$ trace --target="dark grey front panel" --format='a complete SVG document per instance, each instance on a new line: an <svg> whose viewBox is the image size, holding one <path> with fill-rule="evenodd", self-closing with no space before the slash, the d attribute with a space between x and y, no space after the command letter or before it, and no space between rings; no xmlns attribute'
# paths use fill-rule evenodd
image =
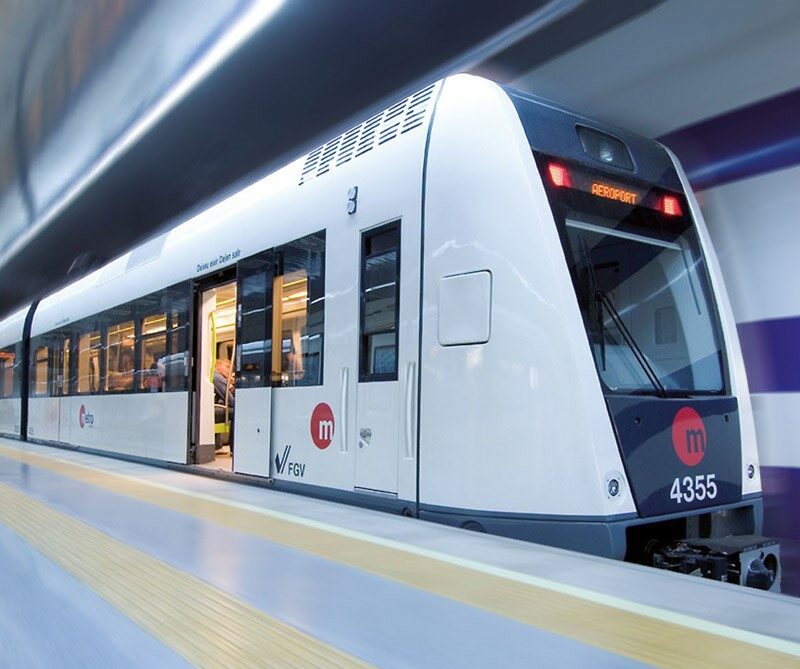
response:
<svg viewBox="0 0 800 669"><path fill-rule="evenodd" d="M601 168L610 175L631 178L674 191L682 191L682 186L668 153L656 142L629 131L590 119L551 102L517 90L505 87L518 113L531 148L536 151L572 160L594 168ZM621 140L628 149L633 162L632 169L626 169L607 163L600 163L589 156L581 143L578 132L580 126L601 131Z"/></svg>
<svg viewBox="0 0 800 669"><path fill-rule="evenodd" d="M741 444L737 400L731 397L719 397L699 399L645 398L625 396L609 396L607 402L616 429L624 463L640 516L654 516L717 506L741 501Z"/></svg>

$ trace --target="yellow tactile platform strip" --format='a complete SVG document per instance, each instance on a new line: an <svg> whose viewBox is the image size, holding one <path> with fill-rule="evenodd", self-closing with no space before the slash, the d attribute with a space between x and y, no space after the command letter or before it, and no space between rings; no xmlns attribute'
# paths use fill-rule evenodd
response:
<svg viewBox="0 0 800 669"><path fill-rule="evenodd" d="M647 664L666 667L714 667L719 666L800 667L800 645L613 598L508 571L491 568L356 533L268 510L66 461L58 457L44 456L0 445L0 454L89 484L299 550L501 615Z"/></svg>
<svg viewBox="0 0 800 669"><path fill-rule="evenodd" d="M265 614L222 591L19 492L0 482L0 520L33 547L93 590L154 636L195 665L201 667L364 667L364 663Z"/></svg>

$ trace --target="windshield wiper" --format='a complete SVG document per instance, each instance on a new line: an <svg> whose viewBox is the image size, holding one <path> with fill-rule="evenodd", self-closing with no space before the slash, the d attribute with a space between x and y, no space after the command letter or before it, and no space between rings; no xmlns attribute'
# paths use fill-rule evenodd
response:
<svg viewBox="0 0 800 669"><path fill-rule="evenodd" d="M601 326L601 341L603 338L604 332L602 328L602 324L603 318L602 314L604 305L611 316L612 320L628 344L634 355L637 360L660 397L667 397L667 392L644 353L635 340L616 309L606 293L597 289L595 293L595 298L599 307Z"/></svg>
<svg viewBox="0 0 800 669"><path fill-rule="evenodd" d="M596 295L600 292L597 286L597 282L593 264L591 260L589 250L584 237L581 233L578 237L579 238L583 255L583 261L588 277L590 291L586 301L591 309L591 295ZM596 318L597 318L597 327L599 335L599 339L601 366L602 371L605 372L607 367L605 331L602 303L598 302Z"/></svg>

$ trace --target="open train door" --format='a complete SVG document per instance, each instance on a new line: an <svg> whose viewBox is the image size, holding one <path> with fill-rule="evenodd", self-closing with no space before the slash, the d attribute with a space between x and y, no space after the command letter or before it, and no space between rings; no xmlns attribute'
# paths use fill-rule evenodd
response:
<svg viewBox="0 0 800 669"><path fill-rule="evenodd" d="M272 287L275 274L273 251L266 251L240 261L237 266L237 320L235 361L236 383L233 405L234 444L233 457L233 470L238 473L268 477L270 473L270 445L272 396L271 375Z"/></svg>

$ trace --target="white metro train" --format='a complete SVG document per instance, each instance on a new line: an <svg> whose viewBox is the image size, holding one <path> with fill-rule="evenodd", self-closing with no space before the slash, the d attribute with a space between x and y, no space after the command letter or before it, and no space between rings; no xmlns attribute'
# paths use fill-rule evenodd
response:
<svg viewBox="0 0 800 669"><path fill-rule="evenodd" d="M749 395L732 314L700 212L675 157L659 144L483 79L460 75L424 88L284 168L0 323L0 431L23 439L217 471L283 489L376 507L470 528L775 590L780 585L779 548L763 536L760 476Z"/></svg>

